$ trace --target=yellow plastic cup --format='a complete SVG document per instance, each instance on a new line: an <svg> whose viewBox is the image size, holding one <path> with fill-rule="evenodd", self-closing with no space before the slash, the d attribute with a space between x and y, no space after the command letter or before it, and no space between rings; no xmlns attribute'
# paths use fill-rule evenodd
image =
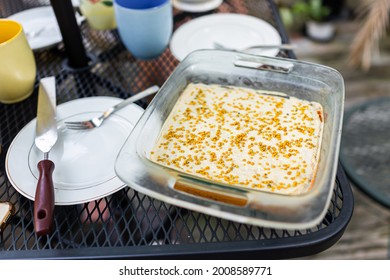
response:
<svg viewBox="0 0 390 280"><path fill-rule="evenodd" d="M0 61L1 65L0 70L0 102L8 104L21 101L27 98L32 94L36 77L36 65L33 53L28 43L21 24L15 21L6 19L0 19Z"/></svg>
<svg viewBox="0 0 390 280"><path fill-rule="evenodd" d="M100 30L110 30L116 28L116 24L113 5L113 0L81 0L80 5L80 10L86 18L88 23L93 29Z"/></svg>

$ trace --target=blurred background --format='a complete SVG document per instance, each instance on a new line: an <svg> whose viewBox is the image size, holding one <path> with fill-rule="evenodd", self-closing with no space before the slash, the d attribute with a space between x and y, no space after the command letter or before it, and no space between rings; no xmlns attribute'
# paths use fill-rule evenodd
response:
<svg viewBox="0 0 390 280"><path fill-rule="evenodd" d="M355 207L352 219L342 238L331 248L317 255L309 257L309 259L390 259L390 171L390 101L390 41L387 35L389 22L390 0L278 0L276 2L292 43L297 45L295 52L299 60L318 63L337 69L344 76L346 90L345 109L342 142L340 153L343 165L351 181L355 200Z"/></svg>
<svg viewBox="0 0 390 280"><path fill-rule="evenodd" d="M388 34L390 7L390 0L275 0L282 19L292 43L296 45L295 54L299 60L317 63L331 67L339 71L345 79L345 110L340 157L350 180L355 200L354 214L344 234L338 242L327 250L305 259L390 259L390 119L390 40Z"/></svg>

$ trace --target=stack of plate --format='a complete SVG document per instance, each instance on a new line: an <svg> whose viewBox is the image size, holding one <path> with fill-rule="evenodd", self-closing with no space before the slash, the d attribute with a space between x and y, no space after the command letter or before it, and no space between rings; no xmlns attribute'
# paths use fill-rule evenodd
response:
<svg viewBox="0 0 390 280"><path fill-rule="evenodd" d="M222 4L223 0L173 0L173 6L178 9L183 11L196 13L209 11L217 8Z"/></svg>
<svg viewBox="0 0 390 280"><path fill-rule="evenodd" d="M33 51L41 50L52 47L58 45L62 41L62 37L57 21L53 8L50 6L42 6L25 10L15 14L11 15L8 19L14 20L22 24L23 29L26 34L27 39L30 46ZM76 20L79 26L83 22L85 18L76 12Z"/></svg>

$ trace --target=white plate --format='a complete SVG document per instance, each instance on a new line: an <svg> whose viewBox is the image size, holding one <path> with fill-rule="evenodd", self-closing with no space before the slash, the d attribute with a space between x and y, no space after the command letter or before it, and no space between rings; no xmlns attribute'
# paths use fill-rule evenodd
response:
<svg viewBox="0 0 390 280"><path fill-rule="evenodd" d="M50 47L54 46L62 41L62 37L54 12L51 6L43 6L45 7L32 8L12 15L8 18L16 21L22 24L25 33L39 32L38 36L27 37L28 42L32 50L39 50ZM76 13L76 19L79 26L85 18Z"/></svg>
<svg viewBox="0 0 390 280"><path fill-rule="evenodd" d="M119 180L114 171L114 164L118 153L136 123L143 113L143 109L135 104L130 105L108 118L102 126L97 129L85 131L68 130L64 128L64 121L71 121L84 120L100 114L109 107L119 103L121 99L113 97L90 97L74 100L57 106L57 116L59 128L59 134L58 141L49 153L49 159L53 161L55 165L53 176L55 192L55 205L67 205L83 203L98 199L108 195L122 188L126 185ZM34 200L38 176L37 163L43 159L43 155L34 145L36 118L23 128L12 142L6 157L6 169L8 178L17 191L29 199Z"/></svg>
<svg viewBox="0 0 390 280"><path fill-rule="evenodd" d="M267 22L258 18L246 15L238 14L214 14L197 18L186 23L179 27L173 34L170 44L170 48L173 55L180 61L184 59L187 55L193 51L201 49L214 49L214 42L219 43L229 48L240 49L255 45L267 44L272 45L281 44L281 38L277 30ZM250 52L252 53L267 56L276 56L280 49L257 49Z"/></svg>
<svg viewBox="0 0 390 280"><path fill-rule="evenodd" d="M201 2L197 3L191 2L187 2L184 0L173 0L172 3L174 7L178 9L183 11L197 13L209 11L215 9L221 5L223 1L224 0L208 0Z"/></svg>

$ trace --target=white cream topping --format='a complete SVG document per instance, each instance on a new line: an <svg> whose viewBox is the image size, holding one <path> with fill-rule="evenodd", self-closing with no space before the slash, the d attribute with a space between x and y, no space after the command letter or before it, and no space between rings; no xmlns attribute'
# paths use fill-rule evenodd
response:
<svg viewBox="0 0 390 280"><path fill-rule="evenodd" d="M150 159L159 164L193 175L228 184L260 189L276 193L291 194L297 194L307 191L311 187L317 168L323 125L323 117L322 106L318 103L299 99L282 93L250 89L240 87L198 84L189 84L185 89L164 124L157 142L150 155Z"/></svg>

